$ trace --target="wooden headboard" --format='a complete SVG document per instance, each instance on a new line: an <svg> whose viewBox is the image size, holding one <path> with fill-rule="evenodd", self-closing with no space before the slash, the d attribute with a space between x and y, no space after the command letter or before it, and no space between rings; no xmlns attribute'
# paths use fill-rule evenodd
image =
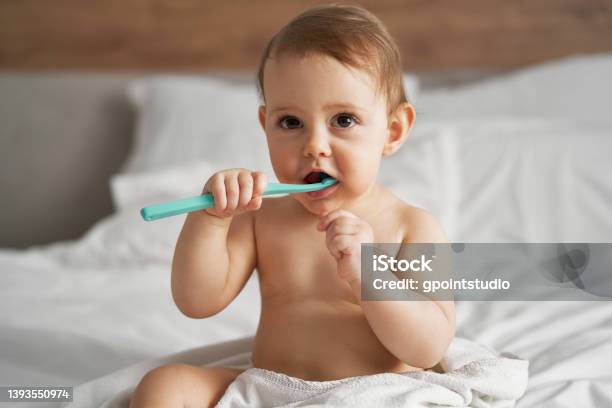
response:
<svg viewBox="0 0 612 408"><path fill-rule="evenodd" d="M244 75L251 80L262 51L272 36L293 17L321 1L255 0L210 1L198 0L0 0L0 194L3 198L3 209L0 215L0 247L23 247L79 237L95 222L113 211L108 182L110 175L118 172L130 149L135 117L123 90L131 78L147 72L220 72L224 75ZM451 83L480 78L485 75L568 55L612 51L612 0L361 0L360 4L378 16L387 26L399 45L406 70L420 74L421 90L431 84Z"/></svg>
<svg viewBox="0 0 612 408"><path fill-rule="evenodd" d="M0 2L0 69L25 70L119 70L154 71L249 70L254 68L266 43L276 31L297 14L314 5L328 3L320 1L252 0L218 1L192 0L116 0L94 1L64 0L5 0ZM357 2L378 16L387 26L399 44L406 68L413 71L446 70L463 68L506 69L573 54L612 51L612 0L363 0Z"/></svg>

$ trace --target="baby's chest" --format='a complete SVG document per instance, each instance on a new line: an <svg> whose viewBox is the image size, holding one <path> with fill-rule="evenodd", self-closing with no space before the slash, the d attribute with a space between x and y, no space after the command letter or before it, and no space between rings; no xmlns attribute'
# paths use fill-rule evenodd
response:
<svg viewBox="0 0 612 408"><path fill-rule="evenodd" d="M263 291L267 287L272 290L280 289L285 291L290 290L303 292L312 289L320 293L327 290L334 292L339 289L344 290L346 285L337 275L337 262L330 252L326 242L326 232L319 231L311 225L302 227L295 224L277 225L275 229L262 228L257 231L256 239L257 245L257 266ZM382 225L372 226L374 237L373 242L397 242L402 239L396 228L388 228Z"/></svg>
<svg viewBox="0 0 612 408"><path fill-rule="evenodd" d="M295 286L306 287L315 283L328 281L329 275L335 271L336 262L327 248L324 233L310 232L303 230L299 230L293 229L284 229L275 233L265 231L257 236L258 271L263 282L268 282L272 285Z"/></svg>

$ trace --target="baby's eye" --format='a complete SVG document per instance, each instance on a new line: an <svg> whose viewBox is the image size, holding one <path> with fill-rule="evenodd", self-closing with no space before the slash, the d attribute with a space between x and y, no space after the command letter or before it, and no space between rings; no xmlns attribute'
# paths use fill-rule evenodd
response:
<svg viewBox="0 0 612 408"><path fill-rule="evenodd" d="M286 116L282 118L281 118L280 122L279 122L282 128L291 129L293 129L302 127L301 122L297 118L290 116Z"/></svg>
<svg viewBox="0 0 612 408"><path fill-rule="evenodd" d="M357 124L357 120L354 115L352 115L347 113L343 113L338 115L331 121L333 122L337 122L339 126L338 127L344 128L348 128L352 127L356 122Z"/></svg>

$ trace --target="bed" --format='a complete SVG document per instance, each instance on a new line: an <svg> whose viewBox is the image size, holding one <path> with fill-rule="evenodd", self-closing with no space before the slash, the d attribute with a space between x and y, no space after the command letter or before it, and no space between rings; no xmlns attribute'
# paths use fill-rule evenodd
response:
<svg viewBox="0 0 612 408"><path fill-rule="evenodd" d="M117 85L136 114L135 137L128 155L108 182L113 212L96 222L81 238L21 249L0 249L0 385L76 385L88 397L74 406L106 406L123 389L119 383L96 388L99 380L132 367L143 371L183 352L197 350L202 363L248 351L258 321L259 303L257 280L252 277L237 299L220 314L202 321L184 317L173 304L170 291L170 262L183 215L145 224L137 212L143 205L198 193L205 178L216 169L232 166L260 169L273 176L256 113L255 87L247 81L209 76L123 76ZM612 148L612 54L594 54L551 61L461 85L424 87L419 77L406 73L407 92L417 109L417 122L406 146L383 163L379 179L400 197L435 214L453 242L610 242L612 238L612 161L608 158ZM553 298L546 301L461 302L457 303L457 335L530 360L528 392L517 402L519 407L612 405L612 301L560 301ZM172 141L176 134L182 135L181 144Z"/></svg>

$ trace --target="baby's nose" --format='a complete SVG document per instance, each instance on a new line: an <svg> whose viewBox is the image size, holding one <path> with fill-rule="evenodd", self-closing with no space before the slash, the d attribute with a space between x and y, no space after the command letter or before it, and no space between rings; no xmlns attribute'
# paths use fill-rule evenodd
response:
<svg viewBox="0 0 612 408"><path fill-rule="evenodd" d="M309 157L317 158L318 157L327 157L331 156L331 148L327 136L322 132L313 132L309 136L304 146L303 151L304 156Z"/></svg>

